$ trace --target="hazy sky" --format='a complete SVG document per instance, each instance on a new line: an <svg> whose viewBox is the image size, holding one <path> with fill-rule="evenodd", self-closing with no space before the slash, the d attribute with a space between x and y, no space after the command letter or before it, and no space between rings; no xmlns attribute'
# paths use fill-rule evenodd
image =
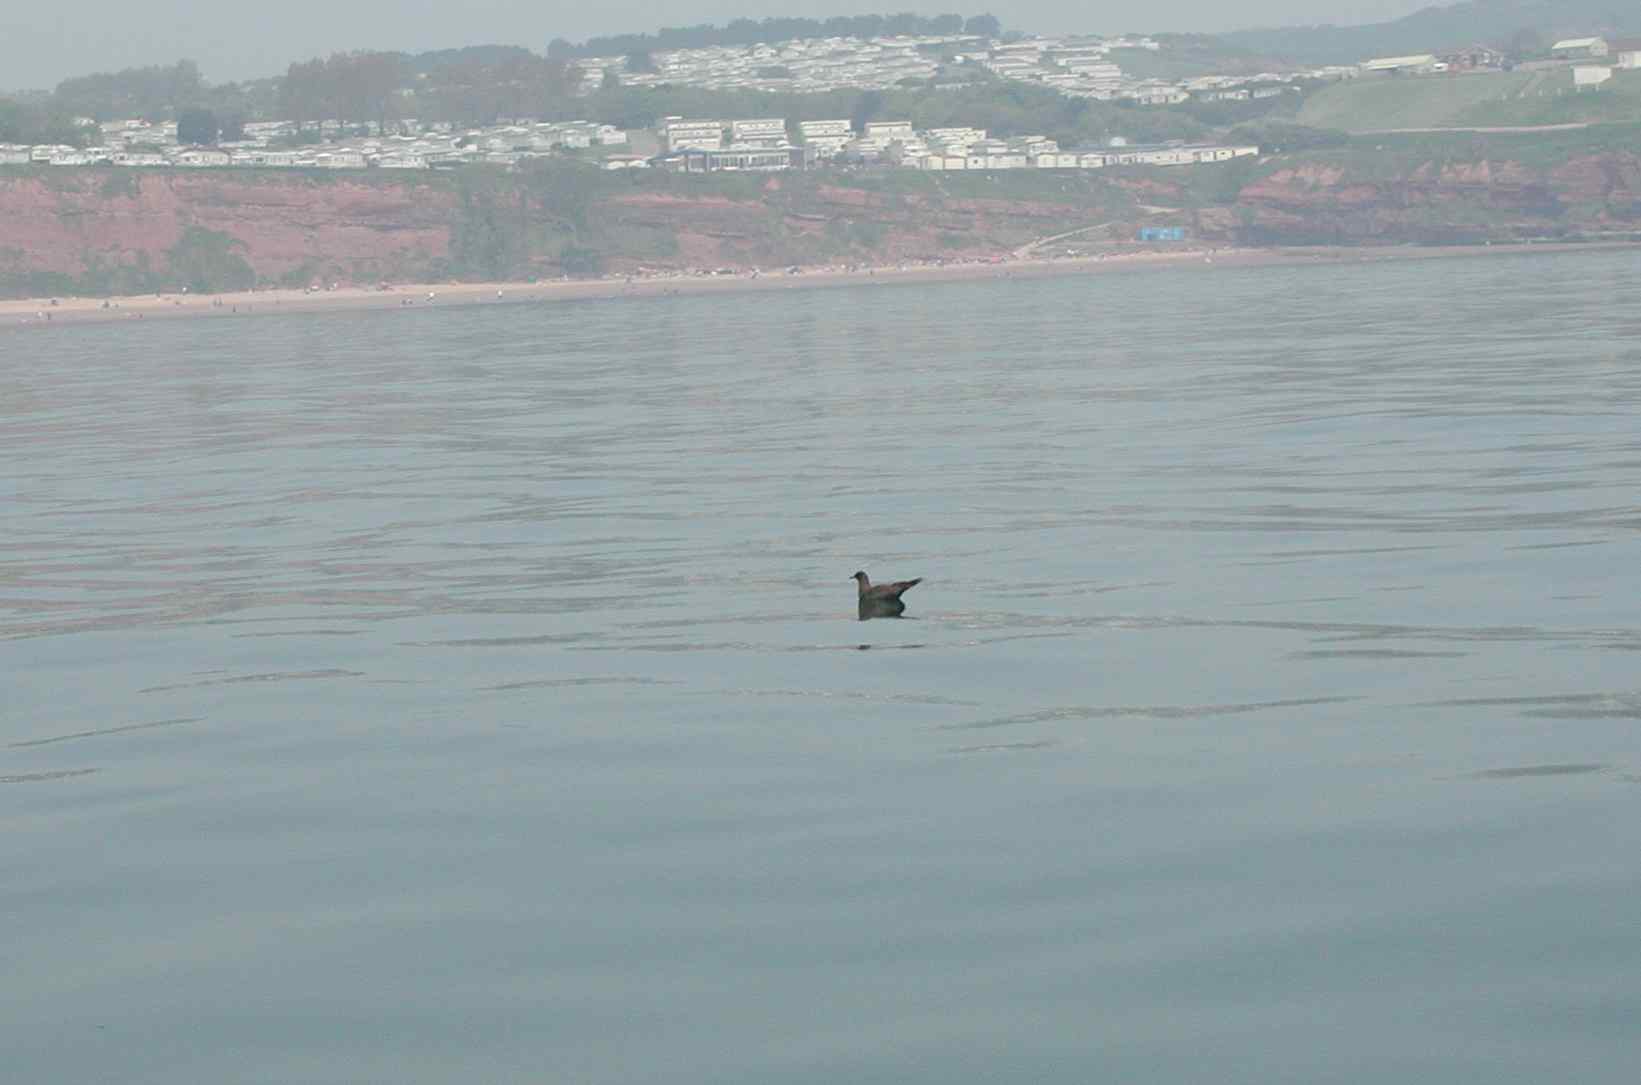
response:
<svg viewBox="0 0 1641 1085"><path fill-rule="evenodd" d="M261 0L253 5L221 0L8 0L0 5L0 88L49 88L67 76L193 58L211 82L278 74L292 61L346 49L380 48L412 50L482 43L522 44L541 51L555 35L578 41L592 35L778 14L814 16L912 10L930 14L953 10L968 16L992 9L1011 28L1035 32L1205 30L1298 23L1377 21L1447 0L1108 0L981 0L918 2L906 0L604 0L592 4L557 0Z"/></svg>

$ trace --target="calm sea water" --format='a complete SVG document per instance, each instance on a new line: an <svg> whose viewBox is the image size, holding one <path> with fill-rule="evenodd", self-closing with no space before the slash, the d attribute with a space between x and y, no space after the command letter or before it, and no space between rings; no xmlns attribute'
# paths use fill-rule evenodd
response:
<svg viewBox="0 0 1641 1085"><path fill-rule="evenodd" d="M1327 268L1190 269L1078 278L0 332L0 1049L12 1082L1488 1082L1631 1082L1641 1054L1641 256L1626 252ZM923 578L903 620L856 621L851 572Z"/></svg>

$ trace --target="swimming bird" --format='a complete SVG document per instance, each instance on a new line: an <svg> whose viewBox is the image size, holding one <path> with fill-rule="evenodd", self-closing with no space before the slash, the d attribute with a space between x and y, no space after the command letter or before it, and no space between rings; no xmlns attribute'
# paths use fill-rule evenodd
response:
<svg viewBox="0 0 1641 1085"><path fill-rule="evenodd" d="M922 581L920 577L904 581L873 585L865 571L857 571L852 578L857 582L859 617L864 618L882 616L897 616L904 612L905 606L901 599L902 594Z"/></svg>

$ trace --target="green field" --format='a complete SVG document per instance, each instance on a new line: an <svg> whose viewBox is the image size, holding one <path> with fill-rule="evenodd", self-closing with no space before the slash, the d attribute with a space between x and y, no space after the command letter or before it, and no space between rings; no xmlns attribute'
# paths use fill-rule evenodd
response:
<svg viewBox="0 0 1641 1085"><path fill-rule="evenodd" d="M1277 59L1243 51L1225 49L1215 38L1192 38L1180 36L1166 42L1163 49L1156 51L1144 49L1115 49L1110 52L1109 59L1118 64L1125 74L1142 79L1187 79L1208 75L1254 75L1280 69L1284 63Z"/></svg>
<svg viewBox="0 0 1641 1085"><path fill-rule="evenodd" d="M1583 122L1596 123L1633 123L1641 121L1641 70L1617 70L1612 79L1597 88L1576 90L1571 87L1571 76L1558 72L1560 79L1537 88L1542 93L1528 93L1509 100L1484 102L1470 108L1461 115L1460 123L1476 126L1505 126L1544 125Z"/></svg>
<svg viewBox="0 0 1641 1085"><path fill-rule="evenodd" d="M1508 105L1525 94L1532 96L1552 85L1571 84L1571 76L1564 70L1549 72L1522 72L1393 77L1368 77L1336 83L1307 98L1297 118L1300 124L1351 131L1446 127L1460 125L1467 112L1483 105Z"/></svg>
<svg viewBox="0 0 1641 1085"><path fill-rule="evenodd" d="M1314 150L1261 163L1261 171L1289 168L1296 161L1334 165L1344 170L1351 178L1369 182L1391 182L1411 177L1423 166L1491 162L1516 162L1534 171L1546 172L1571 160L1596 155L1634 153L1641 147L1641 123L1600 125L1553 131L1443 131L1373 136L1352 141L1348 146Z"/></svg>
<svg viewBox="0 0 1641 1085"><path fill-rule="evenodd" d="M1579 123L1630 123L1641 121L1641 71L1615 71L1613 79L1595 89L1575 90L1570 69L1562 68L1544 71L1361 79L1333 85L1316 93L1305 102L1296 120L1305 125L1358 132L1403 129L1475 127L1519 127Z"/></svg>

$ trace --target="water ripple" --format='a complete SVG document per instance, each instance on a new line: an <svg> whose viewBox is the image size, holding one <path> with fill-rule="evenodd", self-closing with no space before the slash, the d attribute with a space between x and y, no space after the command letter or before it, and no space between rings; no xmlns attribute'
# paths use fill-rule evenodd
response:
<svg viewBox="0 0 1641 1085"><path fill-rule="evenodd" d="M106 736L199 722L205 717L182 717L177 718L84 731L38 739L13 742L8 744L8 748L21 748L41 746L79 739Z"/></svg>
<svg viewBox="0 0 1641 1085"><path fill-rule="evenodd" d="M1486 770L1471 773L1468 778L1478 780L1508 780L1593 774L1605 771L1609 767L1602 764L1546 764Z"/></svg>
<svg viewBox="0 0 1641 1085"><path fill-rule="evenodd" d="M333 668L310 671L257 673L219 678L211 678L190 682L147 687L139 689L138 693L151 693L229 685L362 677L364 672Z"/></svg>
<svg viewBox="0 0 1641 1085"><path fill-rule="evenodd" d="M25 774L7 775L0 776L0 785L51 781L81 777L97 773L99 770L95 768L85 768L83 769L49 771Z"/></svg>
<svg viewBox="0 0 1641 1085"><path fill-rule="evenodd" d="M1195 719L1351 702L1360 699L1355 697L1321 697L1241 703L1185 705L1089 706L1066 706L963 723L942 725L942 730L978 730L1047 722L1132 718L1158 720Z"/></svg>

